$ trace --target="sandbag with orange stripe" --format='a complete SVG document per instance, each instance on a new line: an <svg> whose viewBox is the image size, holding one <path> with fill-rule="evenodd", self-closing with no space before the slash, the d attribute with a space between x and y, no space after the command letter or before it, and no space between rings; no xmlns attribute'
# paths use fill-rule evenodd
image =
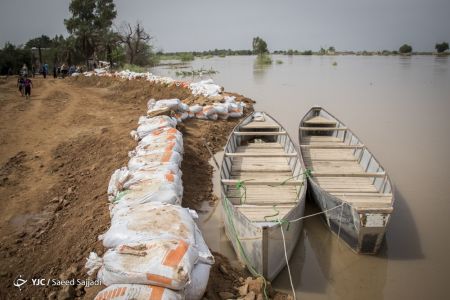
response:
<svg viewBox="0 0 450 300"><path fill-rule="evenodd" d="M131 158L128 163L128 170L136 170L144 166L156 166L171 163L180 165L182 160L181 154L175 151L156 151L140 156L136 156Z"/></svg>
<svg viewBox="0 0 450 300"><path fill-rule="evenodd" d="M190 244L195 245L196 241L195 231L196 227L193 218L198 216L195 212L177 205L164 204L158 203L146 203L138 206L125 208L120 210L116 210L111 221L111 226L106 233L98 238L103 240L103 245L107 248L114 248L122 244L143 243L156 239L173 239L184 240Z"/></svg>
<svg viewBox="0 0 450 300"><path fill-rule="evenodd" d="M174 291L163 287L149 285L129 284L113 284L98 293L94 300L159 300L180 300L184 299L183 295L179 292Z"/></svg>
<svg viewBox="0 0 450 300"><path fill-rule="evenodd" d="M178 144L183 145L183 138L181 132L174 128L166 127L159 129L152 132L148 135L143 138L139 143L139 145L155 143L163 143L169 141L176 141Z"/></svg>
<svg viewBox="0 0 450 300"><path fill-rule="evenodd" d="M139 284L148 284L155 285L177 290L183 289L190 281L190 275L194 266L198 259L198 252L195 247L183 240L164 240L152 240L145 244L137 244L121 245L106 252L102 259L98 257L95 253L91 253L86 264L88 270L88 274L93 274L98 267L101 267L96 277L105 285L132 283Z"/></svg>
<svg viewBox="0 0 450 300"><path fill-rule="evenodd" d="M172 140L173 141L154 142L146 144L143 144L139 143L135 150L130 151L128 154L129 157L139 156L143 155L148 154L154 151L170 151L172 150L177 152L181 154L183 153L183 145Z"/></svg>

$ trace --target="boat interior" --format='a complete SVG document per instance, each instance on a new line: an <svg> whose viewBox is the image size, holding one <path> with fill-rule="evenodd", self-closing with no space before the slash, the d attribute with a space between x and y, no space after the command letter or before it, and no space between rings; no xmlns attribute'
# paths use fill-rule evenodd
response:
<svg viewBox="0 0 450 300"><path fill-rule="evenodd" d="M260 226L266 225L270 222L285 218L297 204L304 184L303 171L297 151L294 145L283 128L269 116L263 113L254 113L235 128L225 149L222 171L222 184L225 195L238 211L244 215L248 220Z"/></svg>
<svg viewBox="0 0 450 300"><path fill-rule="evenodd" d="M342 123L333 116L318 106L310 110L303 120L300 126L300 144L305 166L312 171L312 180L328 193L348 203L358 211L367 211L374 210L392 213L392 187L390 181L383 168L362 142Z"/></svg>

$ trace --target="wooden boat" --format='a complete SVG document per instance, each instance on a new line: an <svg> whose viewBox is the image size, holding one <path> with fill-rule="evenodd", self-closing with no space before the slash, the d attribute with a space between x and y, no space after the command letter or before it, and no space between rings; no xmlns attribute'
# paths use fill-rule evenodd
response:
<svg viewBox="0 0 450 300"><path fill-rule="evenodd" d="M306 167L310 170L312 175L309 179L311 196L323 211L334 209L324 214L326 222L331 230L336 233L357 253L374 254L380 249L393 208L393 187L389 178L384 169L374 156L354 133L335 117L321 107L314 107L305 115L300 124L299 131L300 148Z"/></svg>
<svg viewBox="0 0 450 300"><path fill-rule="evenodd" d="M304 166L300 155L286 131L278 122L267 114L255 112L247 117L234 128L228 139L221 168L222 204L224 211L225 232L232 243L239 260L247 265L248 269L255 275L262 275L267 279L272 280L286 265L286 257L290 257L298 240L302 226L302 220L288 223L303 216L307 184L304 178ZM283 244L283 233L284 234L285 248Z"/></svg>

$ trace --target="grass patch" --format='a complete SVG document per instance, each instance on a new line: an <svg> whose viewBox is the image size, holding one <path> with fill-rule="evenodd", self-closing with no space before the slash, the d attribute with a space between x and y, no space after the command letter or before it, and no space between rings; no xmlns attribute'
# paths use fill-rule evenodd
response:
<svg viewBox="0 0 450 300"><path fill-rule="evenodd" d="M278 59L277 61L276 59L276 64L283 64L283 61Z"/></svg>
<svg viewBox="0 0 450 300"><path fill-rule="evenodd" d="M123 70L127 70L138 73L144 73L148 71L148 69L144 67L132 64L124 64L124 66L120 69Z"/></svg>
<svg viewBox="0 0 450 300"><path fill-rule="evenodd" d="M256 64L261 65L268 65L272 64L272 59L270 55L265 54L261 54L257 56L256 60Z"/></svg>
<svg viewBox="0 0 450 300"><path fill-rule="evenodd" d="M206 69L200 68L202 69L187 71L177 71L175 75L183 77L194 76L212 75L218 73L218 71L212 69Z"/></svg>

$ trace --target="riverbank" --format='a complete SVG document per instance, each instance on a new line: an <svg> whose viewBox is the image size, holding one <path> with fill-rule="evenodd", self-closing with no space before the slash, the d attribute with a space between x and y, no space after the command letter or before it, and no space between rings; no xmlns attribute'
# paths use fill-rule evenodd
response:
<svg viewBox="0 0 450 300"><path fill-rule="evenodd" d="M80 77L63 80L35 78L31 102L18 95L13 77L0 83L1 112L4 117L0 122L1 149L0 190L5 199L0 213L1 255L1 298L9 299L58 297L92 299L102 287L97 285L86 289L82 285L72 286L34 286L29 283L22 286L22 292L12 284L19 275L26 279L37 278L65 280L73 278L86 279L84 264L89 252L94 251L101 255L104 250L97 237L109 227L109 215L106 192L109 179L113 171L127 162L127 152L135 147L135 142L129 136L129 132L136 127L137 119L145 112L147 99L179 98L190 104L209 104L212 100L202 96L193 96L188 89L173 85L151 84L142 80L126 80L116 78ZM235 119L213 121L194 119L188 119L178 127L183 134L185 151L182 166L184 189L183 206L198 209L206 201L213 205L217 199L212 193L212 168L209 164L210 154L204 143L214 152L221 150L231 129L240 121ZM216 264L212 269L207 299L221 299L227 292L237 296L237 289L248 275L243 267L230 266L226 259L217 254ZM251 111L253 101L241 95L232 94L248 105L244 113Z"/></svg>

